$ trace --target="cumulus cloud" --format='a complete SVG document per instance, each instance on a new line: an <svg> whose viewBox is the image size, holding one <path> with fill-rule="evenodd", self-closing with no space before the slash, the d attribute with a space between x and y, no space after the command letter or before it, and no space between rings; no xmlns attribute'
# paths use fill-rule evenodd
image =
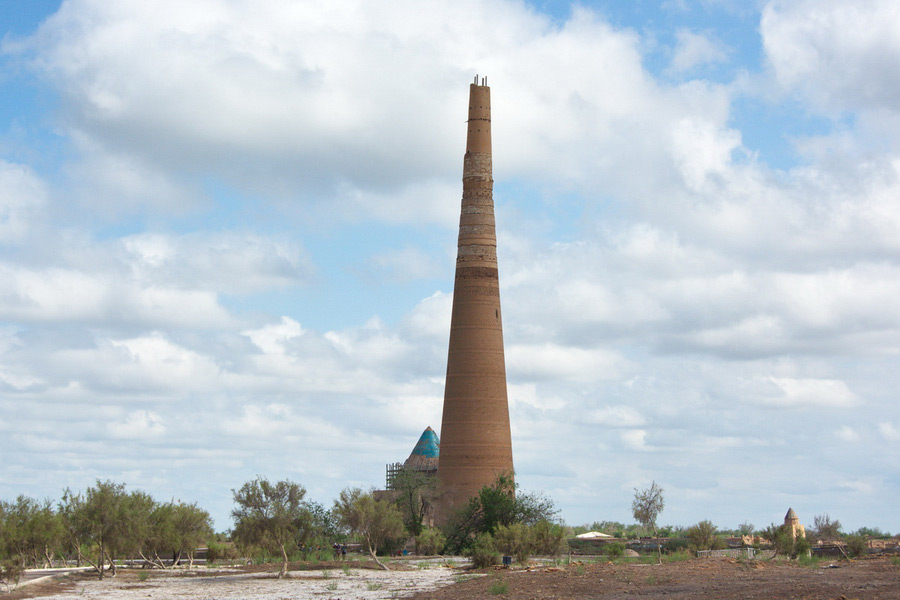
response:
<svg viewBox="0 0 900 600"><path fill-rule="evenodd" d="M788 408L807 407L833 407L852 406L858 402L857 397L843 381L787 378L774 378L770 379L780 391L780 395L764 400L769 404Z"/></svg>
<svg viewBox="0 0 900 600"><path fill-rule="evenodd" d="M900 427L891 422L886 421L878 423L878 431L885 440L891 442L896 441L900 441Z"/></svg>
<svg viewBox="0 0 900 600"><path fill-rule="evenodd" d="M763 8L760 28L766 54L778 82L787 89L802 94L807 101L821 110L897 110L896 98L900 92L900 86L895 75L900 69L900 7L890 0L826 0L800 0L788 2L770 2Z"/></svg>
<svg viewBox="0 0 900 600"><path fill-rule="evenodd" d="M458 122L464 121L465 89L449 83L467 79L480 68L501 84L494 98L498 172L550 181L556 186L586 189L601 181L615 190L640 184L632 175L641 172L645 183L666 186L678 168L666 153L671 138L696 178L733 145L734 133L718 134L727 117L727 100L722 87L692 84L676 90L659 86L641 69L640 40L631 33L616 31L586 8L576 8L562 27L523 6L497 2L438 3L426 20L408 3L344 4L326 16L315 5L260 2L249 11L240 5L171 6L160 12L153 3L137 3L127 10L111 9L96 0L73 0L47 21L25 49L36 67L64 95L64 125L85 151L77 173L101 192L85 191L85 201L130 203L170 211L199 206L197 195L189 197L191 176L208 172L263 194L299 198L319 211L325 197L344 214L359 208L382 220L443 220L452 214L443 199L460 165L451 140L459 140ZM363 17L377 7L378 19Z"/></svg>
<svg viewBox="0 0 900 600"><path fill-rule="evenodd" d="M401 283L416 279L434 276L436 269L433 260L419 249L412 247L406 247L401 249L390 250L376 254L369 258L370 274L373 279Z"/></svg>
<svg viewBox="0 0 900 600"><path fill-rule="evenodd" d="M15 164L0 160L0 245L9 245L19 243L25 239L44 205L46 201L46 193L44 184L27 166Z"/></svg>
<svg viewBox="0 0 900 600"><path fill-rule="evenodd" d="M607 405L602 408L596 409L588 413L587 418L590 422L611 427L640 427L645 425L646 421L640 413L631 407L625 406L611 406Z"/></svg>
<svg viewBox="0 0 900 600"><path fill-rule="evenodd" d="M676 45L671 62L670 69L675 72L684 72L701 65L720 63L728 61L728 50L721 42L706 35L696 33L683 29L676 32Z"/></svg>
<svg viewBox="0 0 900 600"><path fill-rule="evenodd" d="M122 421L115 423L111 423L107 426L109 430L111 437L130 440L159 437L165 434L166 428L158 414L149 411L139 410L131 413Z"/></svg>
<svg viewBox="0 0 900 600"><path fill-rule="evenodd" d="M642 429L630 429L620 433L620 438L624 446L629 449L636 450L646 450L647 448L646 441L647 431Z"/></svg>
<svg viewBox="0 0 900 600"><path fill-rule="evenodd" d="M292 240L250 233L244 234L233 232L216 234L191 234L176 236L149 233L126 237L121 241L129 268L139 280L164 282L181 286L194 286L231 293L249 293L303 283L310 279L314 271L312 263L302 246Z"/></svg>
<svg viewBox="0 0 900 600"><path fill-rule="evenodd" d="M835 510L859 511L853 495L868 490L887 507L898 491L889 483L856 475L856 441L874 426L849 419L865 406L886 444L898 440L893 385L899 334L900 164L894 115L895 11L889 3L770 2L762 12L760 33L768 67L724 46L722 31L678 30L667 82L644 68L650 32L622 29L585 6L556 21L526 4L505 1L436 3L425 14L412 2L253 3L122 3L70 0L28 40L4 43L5 58L27 62L60 99L54 130L71 145L58 171L46 174L26 165L0 162L0 322L0 417L5 485L27 485L35 468L58 487L80 487L98 477L128 477L171 494L189 489L227 516L230 490L258 473L298 478L325 503L342 487L377 485L385 463L404 459L425 425L439 426L449 327L467 81L478 71L492 83L499 242L510 401L518 481L545 489L580 519L626 519L631 488L655 478L671 491L671 522L697 522L693 501L711 507L735 490L779 492L828 480ZM795 140L805 163L775 171L745 147L734 104L752 93L792 119L825 114L825 133ZM745 81L720 84L690 77L706 68L732 68L735 79L771 83L783 94L761 94ZM744 518L765 522L771 509L747 500ZM823 433L841 443L808 453ZM772 419L773 409L788 410L791 419ZM750 448L765 470L744 460ZM446 263L446 283L431 283Z"/></svg>
<svg viewBox="0 0 900 600"><path fill-rule="evenodd" d="M835 433L836 437L842 441L849 442L857 442L861 437L859 433L851 427L844 425L839 428Z"/></svg>

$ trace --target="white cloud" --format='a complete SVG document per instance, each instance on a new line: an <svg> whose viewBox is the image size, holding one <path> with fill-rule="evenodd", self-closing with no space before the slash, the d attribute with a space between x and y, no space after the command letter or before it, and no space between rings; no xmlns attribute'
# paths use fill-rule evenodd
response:
<svg viewBox="0 0 900 600"><path fill-rule="evenodd" d="M827 379L807 379L772 377L771 381L780 391L779 395L763 399L764 403L776 406L790 408L806 407L817 408L854 406L859 400L844 381Z"/></svg>
<svg viewBox="0 0 900 600"><path fill-rule="evenodd" d="M824 110L883 109L896 112L900 86L896 74L900 69L900 6L891 0L797 0L789 2L771 2L763 9L760 28L766 53L778 82L787 89L799 92L810 104Z"/></svg>
<svg viewBox="0 0 900 600"><path fill-rule="evenodd" d="M532 345L506 344L507 369L510 377L515 379L569 381L594 381L619 377L629 369L628 362L616 353L601 349L567 347L555 344Z"/></svg>
<svg viewBox="0 0 900 600"><path fill-rule="evenodd" d="M191 234L176 236L148 233L123 238L121 242L126 254L124 259L135 277L141 281L160 282L182 286L192 286L232 293L245 293L272 289L305 282L310 277L314 269L306 253L296 242L253 234L231 233L223 234Z"/></svg>
<svg viewBox="0 0 900 600"><path fill-rule="evenodd" d="M646 450L647 448L646 441L647 431L642 429L631 429L620 432L620 438L624 446L629 449L636 450Z"/></svg>
<svg viewBox="0 0 900 600"><path fill-rule="evenodd" d="M63 93L67 131L78 138L86 156L74 172L88 183L83 195L105 214L114 202L178 213L204 206L191 176L210 173L261 194L288 199L280 208L299 220L310 213L297 205L354 217L359 212L387 221L441 221L451 218L459 164L452 140L459 139L458 123L464 121L465 89L449 82L465 81L478 70L500 83L494 95L497 171L507 177L519 175L586 190L600 182L610 190L666 186L678 165L669 161L666 138L679 138L675 149L694 180L732 148L734 133L715 131L726 124L728 99L723 87L692 83L675 90L659 86L641 69L640 40L632 33L616 31L590 11L579 7L561 27L523 6L501 2L436 3L425 17L410 2L346 3L324 12L317 6L266 1L247 9L237 5L171 6L160 12L153 3L135 3L124 11L93 0L72 0L47 22L31 43L35 64ZM681 121L703 136L690 143L683 126Z"/></svg>
<svg viewBox="0 0 900 600"><path fill-rule="evenodd" d="M68 149L34 167L0 162L0 295L0 394L4 489L42 496L101 477L128 477L174 496L188 490L227 516L230 489L259 473L297 478L326 504L343 486L379 484L384 463L404 459L426 424L438 428L448 337L467 81L478 71L492 83L500 263L511 411L518 481L557 495L568 519L629 518L630 487L656 479L672 492L665 519L686 524L711 516L694 513L696 505L766 523L772 509L751 500L760 494L812 498L827 480L830 505L853 515L859 481L871 486L873 502L890 507L897 487L857 475L861 459L884 473L895 467L880 457L863 457L856 443L867 427L850 418L864 405L886 443L900 438L893 416L900 317L898 284L900 163L891 93L896 53L890 5L822 2L771 3L764 14L763 33L772 73L791 99L750 88L768 80L739 48L723 48L724 30L621 30L584 6L559 22L517 2L436 2L426 12L410 1L254 4L69 1L25 46L4 42L5 60L31 60L60 103L53 127ZM790 170L775 171L743 146L744 135L778 127L735 112L755 92L764 116L803 123L816 113L834 117L821 136L794 140L806 162ZM648 48L673 33L680 41L665 80L647 71ZM733 85L686 79L706 66L737 80ZM420 285L446 264L447 280L430 290ZM790 408L792 419L772 419L772 407ZM846 443L818 446L822 432ZM54 487L35 488L34 471ZM358 277L366 266L379 277Z"/></svg>
<svg viewBox="0 0 900 600"><path fill-rule="evenodd" d="M251 339L254 344L267 355L279 355L284 356L287 352L287 343L296 338L301 336L305 333L301 325L297 322L287 317L282 317L279 324L266 325L256 330L248 330L241 333Z"/></svg>
<svg viewBox="0 0 900 600"><path fill-rule="evenodd" d="M898 427L893 423L886 421L879 423L878 430L882 437L887 441L891 442L896 441L900 441L900 427Z"/></svg>
<svg viewBox="0 0 900 600"><path fill-rule="evenodd" d="M66 268L27 269L0 263L0 315L7 319L18 321L94 320L135 321L170 326L219 326L229 321L231 317L219 306L215 293L205 290L188 290L152 285L142 286L137 282L102 272L82 272Z"/></svg>
<svg viewBox="0 0 900 600"><path fill-rule="evenodd" d="M842 441L847 442L858 442L861 436L856 430L846 425L842 425L839 429L835 431L835 436Z"/></svg>
<svg viewBox="0 0 900 600"><path fill-rule="evenodd" d="M848 491L869 496L875 492L877 488L872 482L859 480L849 480L838 482L838 487L848 490Z"/></svg>
<svg viewBox="0 0 900 600"><path fill-rule="evenodd" d="M632 428L646 425L646 419L641 415L639 411L627 406L618 405L616 406L608 405L588 412L585 419L589 422L610 427L628 427Z"/></svg>
<svg viewBox="0 0 900 600"><path fill-rule="evenodd" d="M375 254L368 259L369 270L368 277L383 282L403 283L420 278L433 278L436 273L436 266L431 258L415 247L404 247L406 248L389 250Z"/></svg>
<svg viewBox="0 0 900 600"><path fill-rule="evenodd" d="M42 181L27 167L0 160L0 245L8 245L22 242L26 238L46 201L46 192Z"/></svg>
<svg viewBox="0 0 900 600"><path fill-rule="evenodd" d="M676 44L670 65L670 69L676 72L684 72L701 65L721 63L728 61L728 50L721 42L707 35L695 33L684 29L676 31Z"/></svg>
<svg viewBox="0 0 900 600"><path fill-rule="evenodd" d="M111 437L115 438L131 440L137 439L158 438L162 436L166 433L166 428L159 415L153 412L144 410L131 412L124 420L114 423L107 424L107 428Z"/></svg>

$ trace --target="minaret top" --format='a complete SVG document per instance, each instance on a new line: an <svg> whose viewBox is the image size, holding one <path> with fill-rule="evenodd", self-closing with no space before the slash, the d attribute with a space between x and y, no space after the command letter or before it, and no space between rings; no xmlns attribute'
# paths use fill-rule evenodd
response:
<svg viewBox="0 0 900 600"><path fill-rule="evenodd" d="M481 84L478 83L478 76L476 75L474 84L470 84L470 93L468 115L468 128L466 148L466 152L491 154L492 150L491 143L491 111L490 88L486 84L486 77L481 79Z"/></svg>

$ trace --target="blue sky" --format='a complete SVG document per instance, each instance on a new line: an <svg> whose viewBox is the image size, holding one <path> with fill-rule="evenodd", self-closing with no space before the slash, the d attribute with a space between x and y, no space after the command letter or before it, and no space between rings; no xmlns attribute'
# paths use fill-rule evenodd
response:
<svg viewBox="0 0 900 600"><path fill-rule="evenodd" d="M513 442L518 483L553 497L570 525L606 519L629 521L632 490L657 480L667 492L662 522L689 525L708 518L721 527L777 522L791 506L806 524L825 512L851 529L866 525L898 532L900 416L895 383L900 339L900 203L900 10L890 1L652 2L436 2L423 12L415 2L256 2L73 1L0 3L0 497L52 497L108 477L163 498L176 497L208 507L222 531L230 526L231 491L258 474L301 482L314 500L329 504L345 486L381 486L385 464L405 459L426 425L439 429L455 255L468 81L478 72L492 86L495 196Z"/></svg>

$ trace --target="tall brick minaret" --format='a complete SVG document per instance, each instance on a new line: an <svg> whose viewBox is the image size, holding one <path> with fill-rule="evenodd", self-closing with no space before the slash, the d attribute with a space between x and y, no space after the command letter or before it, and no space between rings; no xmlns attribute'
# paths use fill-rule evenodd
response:
<svg viewBox="0 0 900 600"><path fill-rule="evenodd" d="M470 86L467 140L463 171L463 187L449 347L442 421L438 474L444 493L441 512L446 519L452 509L463 504L483 487L494 483L500 473L512 476L513 466L500 302L493 197L490 92L485 79L476 79Z"/></svg>

